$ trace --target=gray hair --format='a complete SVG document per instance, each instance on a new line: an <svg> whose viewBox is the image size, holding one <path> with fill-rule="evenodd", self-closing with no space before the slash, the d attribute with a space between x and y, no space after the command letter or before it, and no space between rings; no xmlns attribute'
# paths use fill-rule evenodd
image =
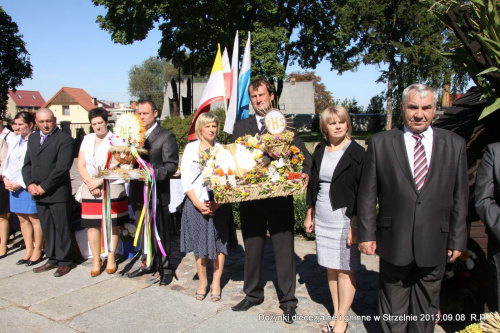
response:
<svg viewBox="0 0 500 333"><path fill-rule="evenodd" d="M414 91L419 97L423 98L427 96L430 91L433 95L434 101L434 109L436 109L438 101L438 95L437 91L433 88L425 84L417 83L409 86L404 89L402 97L402 101L401 106L403 111L408 97L408 96L411 91Z"/></svg>

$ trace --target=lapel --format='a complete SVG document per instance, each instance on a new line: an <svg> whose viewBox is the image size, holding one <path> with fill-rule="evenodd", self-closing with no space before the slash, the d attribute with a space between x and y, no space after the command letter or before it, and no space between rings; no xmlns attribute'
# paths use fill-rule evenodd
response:
<svg viewBox="0 0 500 333"><path fill-rule="evenodd" d="M351 160L357 160L355 156L354 157L352 153L353 149L354 141L352 141L349 146L343 154L336 167L335 168L332 178L332 182L346 169L351 166Z"/></svg>
<svg viewBox="0 0 500 333"><path fill-rule="evenodd" d="M157 138L159 133L160 133L160 125L158 124L154 130L151 133L148 137L147 140L149 142L149 146L151 147L153 143L156 139Z"/></svg>
<svg viewBox="0 0 500 333"><path fill-rule="evenodd" d="M252 117L250 121L248 123L248 133L253 133L253 135L260 132L257 123L256 117L254 115L250 116Z"/></svg>
<svg viewBox="0 0 500 333"><path fill-rule="evenodd" d="M38 152L38 154L39 154L55 141L59 131L58 127L56 127L52 134L47 137L44 142L42 146L39 144L41 136L39 131L38 140L38 145L40 148Z"/></svg>
<svg viewBox="0 0 500 333"><path fill-rule="evenodd" d="M437 174L440 167L438 164L439 162L437 157L445 157L445 151L446 143L444 139L436 129L437 128L433 128L433 141L432 154L432 158L426 178L424 185L421 192L422 192L428 187L427 184L431 182L432 178Z"/></svg>
<svg viewBox="0 0 500 333"><path fill-rule="evenodd" d="M410 185L415 192L415 193L419 194L418 190L417 190L411 169L409 163L408 157L404 140L403 129L399 127L396 131L392 139L392 143L394 151L400 166L402 170Z"/></svg>

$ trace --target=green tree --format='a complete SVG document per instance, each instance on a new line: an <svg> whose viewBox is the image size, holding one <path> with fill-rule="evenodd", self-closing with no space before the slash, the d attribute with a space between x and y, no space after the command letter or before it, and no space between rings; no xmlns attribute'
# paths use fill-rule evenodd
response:
<svg viewBox="0 0 500 333"><path fill-rule="evenodd" d="M150 57L144 61L141 65L133 65L129 71L129 93L140 101L143 100L152 100L157 106L160 116L164 100L164 93L166 85L169 84L171 79L178 77L178 71L169 61L155 57Z"/></svg>
<svg viewBox="0 0 500 333"><path fill-rule="evenodd" d="M16 23L12 21L11 17L0 7L0 29L1 33L0 44L0 114L5 115L7 100L8 102L8 90L11 89L15 91L18 86L22 84L22 80L28 78L32 78L32 66L29 59L29 54L26 48L26 44L22 39L23 35L19 33L18 27Z"/></svg>
<svg viewBox="0 0 500 333"><path fill-rule="evenodd" d="M321 77L317 76L314 71L310 72L306 71L304 72L293 72L288 76L298 81L313 81L314 92L315 108L315 113L321 113L325 109L334 105L335 101L331 92L327 90L326 86L321 82Z"/></svg>
<svg viewBox="0 0 500 333"><path fill-rule="evenodd" d="M342 106L350 113L363 113L363 107L357 104L359 103L354 96L353 99L349 99L345 98L340 104Z"/></svg>
<svg viewBox="0 0 500 333"><path fill-rule="evenodd" d="M206 73L210 71L218 43L231 49L236 30L240 31L241 46L245 45L248 31L252 32L252 69L254 77L263 76L269 79L272 83L277 82L276 95L280 97L288 64L297 61L306 68L314 68L329 51L329 47L335 44L345 35L330 33L335 26L330 13L333 0L294 0L290 1L266 0L232 1L215 0L211 1L187 0L92 0L95 5L101 5L108 9L105 16L98 16L97 20L101 28L110 32L113 41L124 44L128 44L146 38L148 32L157 24L162 32L159 51L159 56L172 61L175 66L182 65L185 73ZM320 41L317 48L311 44ZM189 50L190 60L185 57Z"/></svg>
<svg viewBox="0 0 500 333"><path fill-rule="evenodd" d="M344 0L335 2L332 11L337 23L341 28L341 32L349 37L351 44L342 49L338 47L343 45L332 45L329 59L333 67L341 72L348 70L355 70L361 63L365 64L386 65L387 69L381 70L381 75L377 82L383 82L387 83L386 99L387 103L387 130L392 127L393 106L399 105L403 89L410 84L417 82L427 83L437 88L442 86L445 81L451 81L451 76L458 72L455 66L439 53L451 46L451 36L444 31L444 25L432 15L428 11L426 7L417 0ZM462 71L458 71L459 76L455 78L455 84L465 86L468 77Z"/></svg>
<svg viewBox="0 0 500 333"><path fill-rule="evenodd" d="M381 114L385 113L384 104L385 99L383 94L379 94L374 96L370 99L370 102L366 110L367 113L374 114Z"/></svg>

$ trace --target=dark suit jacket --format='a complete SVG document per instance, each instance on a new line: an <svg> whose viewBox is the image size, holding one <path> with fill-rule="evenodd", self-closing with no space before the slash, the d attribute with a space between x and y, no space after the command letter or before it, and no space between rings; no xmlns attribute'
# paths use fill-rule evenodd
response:
<svg viewBox="0 0 500 333"><path fill-rule="evenodd" d="M235 123L232 135L232 140L233 142L238 138L248 134L250 135L254 135L260 132L257 123L256 119L254 115L250 116L250 117ZM311 174L312 159L307 149L295 130L295 135L293 139L291 144L299 148L304 155L305 159L303 165L303 172L309 175Z"/></svg>
<svg viewBox="0 0 500 333"><path fill-rule="evenodd" d="M33 197L35 201L43 203L53 203L68 202L72 192L70 176L69 172L73 162L73 140L71 136L56 127L53 133L47 137L42 146L40 146L40 131L36 131L29 136L27 151L22 172L23 178L27 188L31 184L40 185L46 193L41 196L37 196Z"/></svg>
<svg viewBox="0 0 500 333"><path fill-rule="evenodd" d="M465 140L449 131L433 127L434 134L431 161L425 184L420 194L416 188L406 152L402 127L371 136L364 162L357 202L359 227L359 242L377 241L377 254L383 259L393 265L406 266L414 261L418 267L434 267L446 262L447 248L458 250L466 250L467 234L466 218L468 203L468 185ZM376 211L377 199L379 204L379 217Z"/></svg>
<svg viewBox="0 0 500 333"><path fill-rule="evenodd" d="M487 227L487 231L491 238L492 235L498 244L500 241L500 143L495 143L488 145L478 169L477 173L475 189L475 205L478 215Z"/></svg>
<svg viewBox="0 0 500 333"><path fill-rule="evenodd" d="M159 125L157 126L148 137L145 142L144 148L148 149L149 153L141 158L148 162L153 166L156 181L158 202L157 205L167 207L170 202L170 177L178 170L178 148L175 136L171 131L165 129ZM143 193L144 183L139 181L130 181L130 202L143 203Z"/></svg>
<svg viewBox="0 0 500 333"><path fill-rule="evenodd" d="M330 188L330 197L333 210L338 208L347 207L346 214L350 216L356 215L356 197L358 189L365 149L353 140L340 159L333 173ZM307 204L311 206L315 206L319 189L319 174L324 153L327 143L324 139L317 146L313 155L313 163L310 182L308 187L307 198Z"/></svg>

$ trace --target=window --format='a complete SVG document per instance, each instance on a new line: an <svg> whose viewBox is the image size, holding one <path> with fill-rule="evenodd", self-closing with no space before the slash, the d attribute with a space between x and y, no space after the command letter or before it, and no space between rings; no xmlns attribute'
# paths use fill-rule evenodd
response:
<svg viewBox="0 0 500 333"><path fill-rule="evenodd" d="M19 97L17 98L22 99L22 96L20 95L17 96Z"/></svg>
<svg viewBox="0 0 500 333"><path fill-rule="evenodd" d="M64 105L63 108L63 115L68 115L69 117L70 113L70 109L69 105Z"/></svg>
<svg viewBox="0 0 500 333"><path fill-rule="evenodd" d="M36 100L36 96L34 95L32 95L33 99Z"/></svg>

